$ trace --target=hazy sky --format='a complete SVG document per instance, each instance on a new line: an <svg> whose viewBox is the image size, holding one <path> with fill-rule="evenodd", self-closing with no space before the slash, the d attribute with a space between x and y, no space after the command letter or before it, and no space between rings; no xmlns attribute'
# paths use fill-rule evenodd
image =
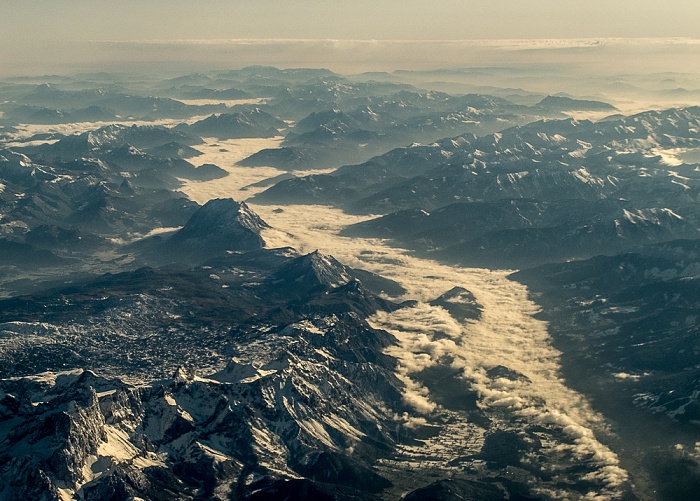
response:
<svg viewBox="0 0 700 501"><path fill-rule="evenodd" d="M63 64L92 64L103 60L125 65L132 58L146 64L177 59L180 44L167 44L140 46L143 42L224 39L449 40L641 37L680 37L700 39L700 1L694 0L484 0L266 0L0 0L3 22L0 31L0 73L51 70ZM256 54L248 46L243 57L231 51L225 54L204 51L197 54L188 49L193 61L209 57L213 63L219 60L249 64ZM302 50L293 56L282 43L273 50L269 44L261 54L261 63L271 64L290 56L290 65L297 61L309 63ZM278 56L265 60L275 50ZM333 62L331 52L324 58Z"/></svg>
<svg viewBox="0 0 700 501"><path fill-rule="evenodd" d="M198 38L329 38L352 39L451 39L621 37L700 37L700 3L696 0L493 0L200 0L0 0L5 23L2 36L11 38L94 39L132 40Z"/></svg>

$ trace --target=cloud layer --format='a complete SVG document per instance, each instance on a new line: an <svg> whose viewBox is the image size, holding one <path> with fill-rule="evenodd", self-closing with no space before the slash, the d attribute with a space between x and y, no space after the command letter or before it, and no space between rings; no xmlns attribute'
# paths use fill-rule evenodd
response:
<svg viewBox="0 0 700 501"><path fill-rule="evenodd" d="M220 38L145 39L111 40L100 39L77 41L28 39L12 40L0 47L0 55L3 61L0 77L16 74L41 74L82 70L134 71L179 73L217 69L228 69L260 64L282 67L325 67L341 73L353 73L369 71L418 70L476 67L529 67L544 71L558 68L579 69L588 73L600 74L672 71L698 73L699 69L688 66L688 61L700 55L700 40L690 38L667 38L645 39L607 38L481 40L407 40L275 38L224 39Z"/></svg>

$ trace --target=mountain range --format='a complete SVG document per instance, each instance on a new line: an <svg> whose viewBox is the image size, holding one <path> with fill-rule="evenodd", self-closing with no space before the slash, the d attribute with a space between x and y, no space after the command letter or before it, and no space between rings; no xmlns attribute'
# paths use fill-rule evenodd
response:
<svg viewBox="0 0 700 501"><path fill-rule="evenodd" d="M17 78L0 84L0 500L277 499L379 500L694 499L700 487L696 442L698 418L698 276L700 108L690 106L625 114L600 96L549 95L518 89L456 84L452 77L502 71L494 69L380 73L343 76L324 69L284 69L257 66L173 77L98 74ZM240 147L249 157L222 167L214 164ZM250 145L273 138L281 145L248 155ZM229 196L247 191L258 194L245 201ZM185 104L191 100L221 100L221 104Z"/></svg>

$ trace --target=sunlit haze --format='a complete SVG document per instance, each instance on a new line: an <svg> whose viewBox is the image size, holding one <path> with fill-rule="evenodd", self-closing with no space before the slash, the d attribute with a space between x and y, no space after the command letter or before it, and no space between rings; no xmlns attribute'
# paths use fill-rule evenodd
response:
<svg viewBox="0 0 700 501"><path fill-rule="evenodd" d="M63 1L3 2L4 25L0 35L0 72L6 75L103 69L117 71L152 69L182 71L240 67L251 64L323 66L343 72L525 64L549 60L549 64L569 62L586 65L605 56L624 63L620 71L687 71L700 66L698 54L700 4L687 0L677 0L663 3L633 0L576 2L507 0L500 2L441 0L433 2L384 1L324 2L319 0L287 1L194 2L154 0L147 2L128 1L111 3L71 0ZM563 45L536 43L532 48L521 42L514 53L512 43L478 43L485 40L567 40Z"/></svg>

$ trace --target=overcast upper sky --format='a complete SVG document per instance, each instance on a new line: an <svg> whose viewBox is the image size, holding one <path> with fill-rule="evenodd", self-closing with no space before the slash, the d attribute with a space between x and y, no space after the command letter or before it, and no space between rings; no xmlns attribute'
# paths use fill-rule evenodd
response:
<svg viewBox="0 0 700 501"><path fill-rule="evenodd" d="M0 0L5 21L2 36L11 38L92 39L126 40L200 38L328 38L351 39L457 39L621 37L700 37L700 2L693 0L433 0L157 0Z"/></svg>
<svg viewBox="0 0 700 501"><path fill-rule="evenodd" d="M126 61L131 57L144 59L144 51L135 51L135 44L146 41L233 39L433 40L624 38L700 38L700 0L465 0L187 0L0 0L3 22L0 31L0 72L51 65L69 61L89 63L105 58L115 61ZM104 42L130 42L129 51L116 51L114 43L105 53ZM160 57L151 46L147 59L153 61ZM167 52L164 45L159 48L161 55ZM163 56L172 60L174 54Z"/></svg>

